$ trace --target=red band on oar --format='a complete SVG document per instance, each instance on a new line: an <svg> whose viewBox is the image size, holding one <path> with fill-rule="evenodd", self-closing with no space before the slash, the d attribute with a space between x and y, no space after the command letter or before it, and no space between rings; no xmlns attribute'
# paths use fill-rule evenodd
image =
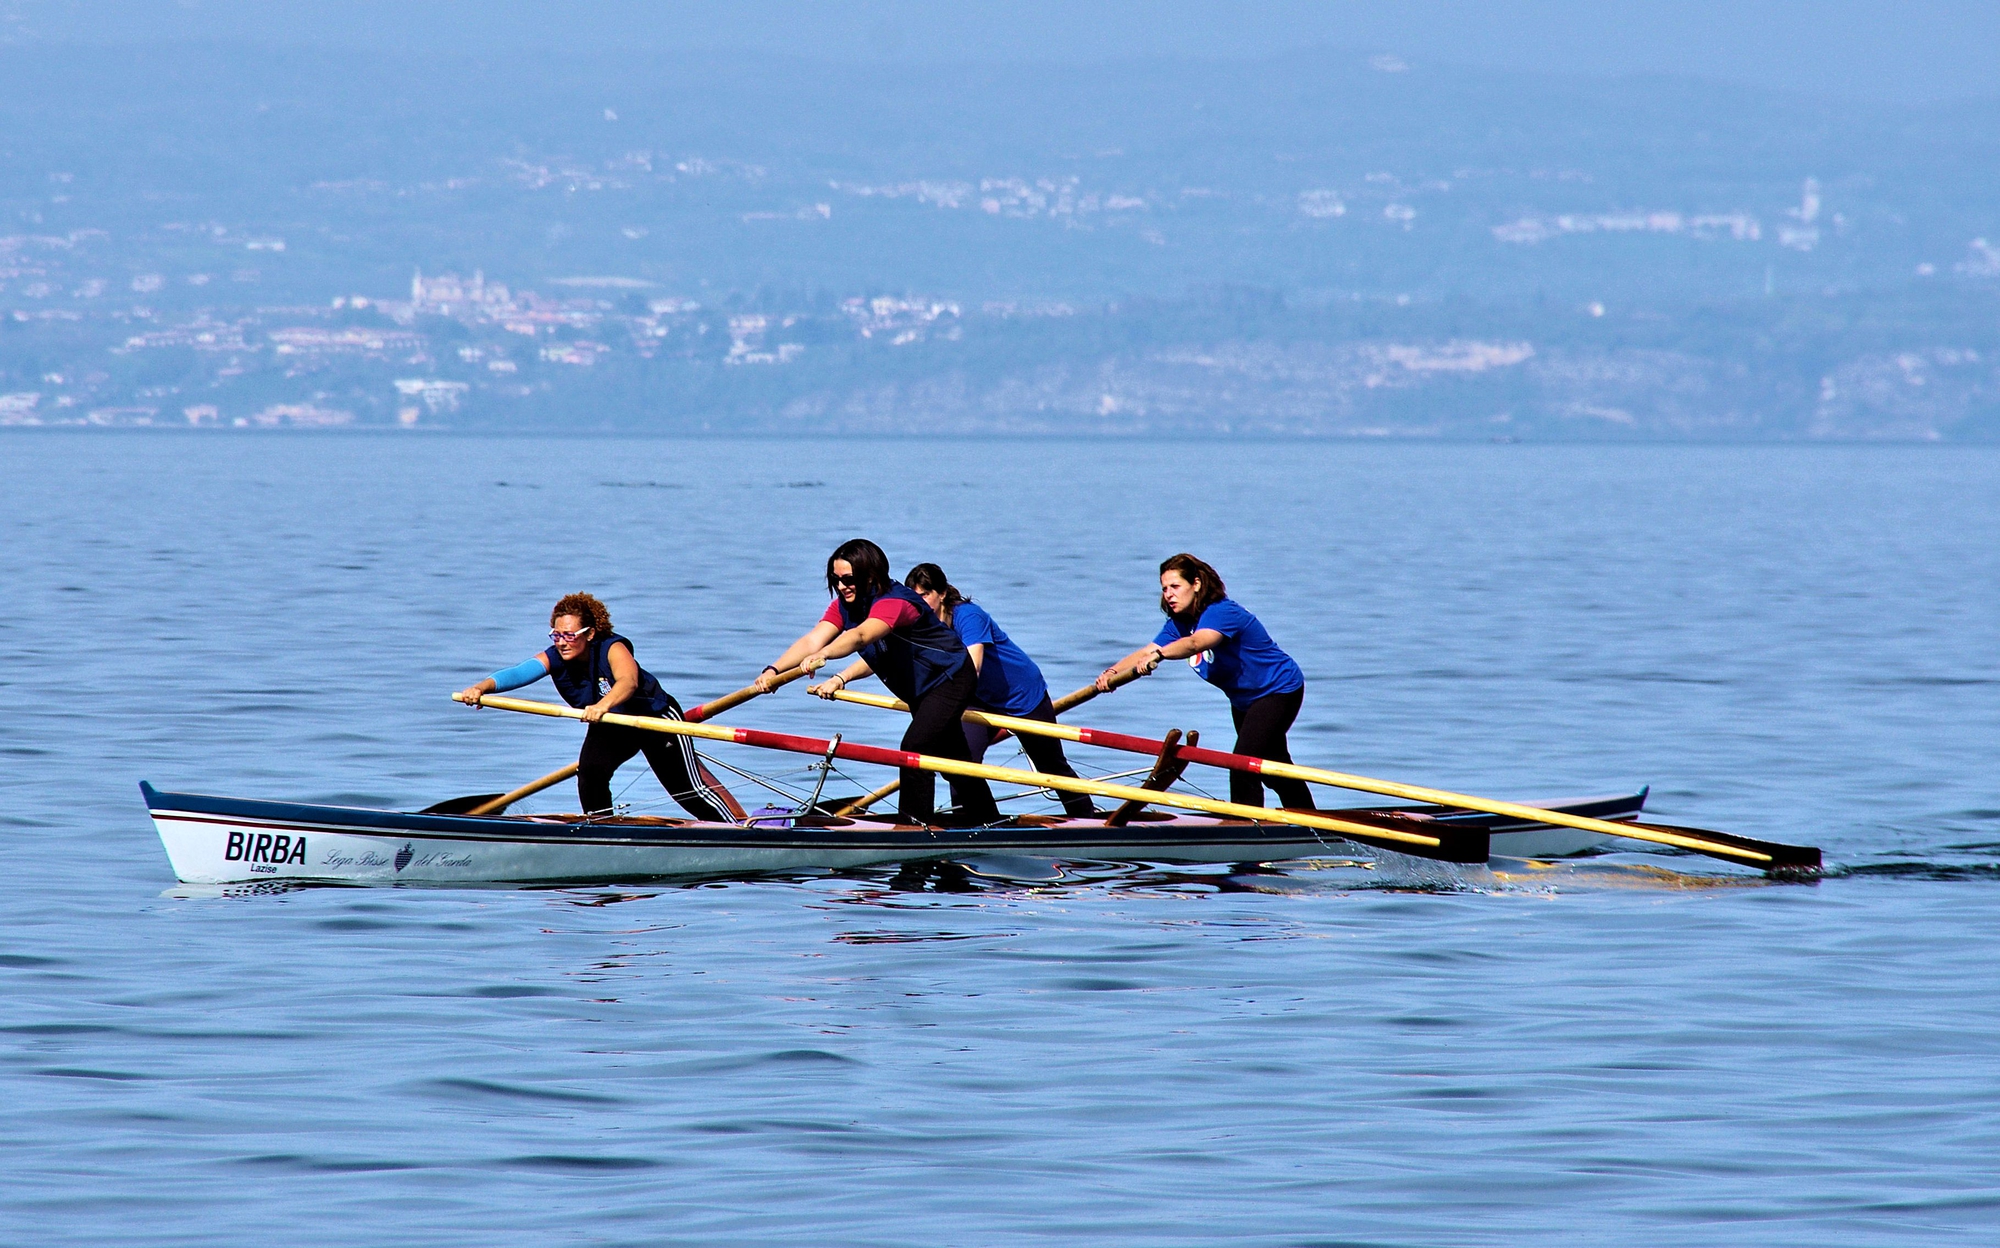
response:
<svg viewBox="0 0 2000 1248"><path fill-rule="evenodd" d="M1316 812L1273 810L1193 796L935 757L909 752L780 733L606 712L598 721L680 736L701 738L963 777L1020 784L1191 810L1252 823L1287 823L1306 828L1329 831L1358 842L1450 861L1483 862L1489 853L1485 833L1441 828L1416 831L1380 826L1388 820L1367 816L1345 818ZM561 705L490 695L471 699L481 705L557 718L582 719L585 712Z"/></svg>
<svg viewBox="0 0 2000 1248"><path fill-rule="evenodd" d="M807 754L825 754L831 742L810 737L751 729L733 728L735 743ZM842 741L833 747L833 756L845 760L901 768L922 768L922 756L915 753Z"/></svg>
<svg viewBox="0 0 2000 1248"><path fill-rule="evenodd" d="M1188 761L1245 772L1260 773L1267 759L1192 746L1180 746L1178 756ZM1138 753L1158 753L1164 746L1165 742L1132 735L1080 727L1078 739L1080 743Z"/></svg>
<svg viewBox="0 0 2000 1248"><path fill-rule="evenodd" d="M1812 846L1794 846L1719 833L1634 822L1620 824L1600 819L1492 800L1425 787L1380 780L1243 755L1189 747L1180 753L1185 760L1256 774L1331 785L1506 816L1534 823L1548 823L1663 844L1733 861L1754 863L1773 871L1819 871L1822 851ZM968 710L966 719L994 727L1139 753L1158 753L1164 743L1153 739ZM907 712L909 707L891 699L842 691L833 695L840 700Z"/></svg>

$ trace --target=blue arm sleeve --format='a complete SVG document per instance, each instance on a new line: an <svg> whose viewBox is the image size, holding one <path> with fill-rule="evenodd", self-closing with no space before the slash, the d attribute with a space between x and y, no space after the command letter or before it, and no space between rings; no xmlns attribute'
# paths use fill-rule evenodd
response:
<svg viewBox="0 0 2000 1248"><path fill-rule="evenodd" d="M540 679L548 673L537 656L511 667L497 671L491 675L497 690L502 692L522 687Z"/></svg>

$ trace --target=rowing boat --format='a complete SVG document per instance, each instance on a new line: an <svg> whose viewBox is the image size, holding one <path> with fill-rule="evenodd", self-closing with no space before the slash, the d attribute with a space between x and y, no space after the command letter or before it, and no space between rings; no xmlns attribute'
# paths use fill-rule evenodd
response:
<svg viewBox="0 0 2000 1248"><path fill-rule="evenodd" d="M996 855L1149 863L1260 863L1383 852L1311 827L1147 809L1118 826L1113 819L1023 815L981 828L933 828L883 818L766 814L743 825L634 815L588 818L573 814L479 815L350 807L163 792L142 781L141 790L177 879L200 884L278 881L360 884L590 883L830 869ZM1444 806L1404 805L1312 812L1362 828L1437 828L1462 862L1576 853L1611 839L1601 834ZM1643 793L1528 803L1542 809L1609 820L1636 819L1647 796ZM841 804L828 798L818 810Z"/></svg>

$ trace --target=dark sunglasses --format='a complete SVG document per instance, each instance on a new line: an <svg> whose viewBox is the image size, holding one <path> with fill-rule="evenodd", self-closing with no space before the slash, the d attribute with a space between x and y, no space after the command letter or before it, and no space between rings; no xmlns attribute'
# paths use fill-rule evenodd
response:
<svg viewBox="0 0 2000 1248"><path fill-rule="evenodd" d="M853 574L836 574L833 579L836 587L854 587L858 585L858 578Z"/></svg>
<svg viewBox="0 0 2000 1248"><path fill-rule="evenodd" d="M572 644L580 640L594 629L588 628L575 632L553 630L548 634L552 642L558 644Z"/></svg>

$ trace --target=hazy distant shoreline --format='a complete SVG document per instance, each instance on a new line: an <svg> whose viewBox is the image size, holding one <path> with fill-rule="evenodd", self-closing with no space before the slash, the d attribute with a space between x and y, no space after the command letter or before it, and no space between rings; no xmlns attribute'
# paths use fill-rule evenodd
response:
<svg viewBox="0 0 2000 1248"><path fill-rule="evenodd" d="M11 148L0 178L0 425L394 426L717 434L897 434L1742 441L1995 441L2000 429L2000 100L1911 105L1832 103L1681 77L1607 79L1438 68L1338 51L1233 61L883 68L760 56L489 57L179 46L111 48L0 45L0 114Z"/></svg>

